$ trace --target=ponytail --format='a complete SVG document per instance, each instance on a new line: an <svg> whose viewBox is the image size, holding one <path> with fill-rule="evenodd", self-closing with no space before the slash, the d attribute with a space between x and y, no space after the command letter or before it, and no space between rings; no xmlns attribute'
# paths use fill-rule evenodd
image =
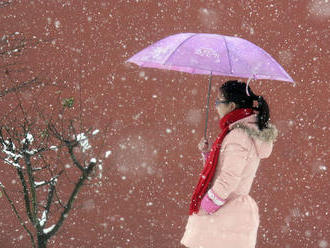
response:
<svg viewBox="0 0 330 248"><path fill-rule="evenodd" d="M261 96L257 96L251 91L250 90L251 98L252 96L253 100L257 100L258 104L258 105L256 108L252 108L258 111L257 120L259 129L262 130L267 127L268 127L268 123L270 116L269 111L269 107L267 103L263 97Z"/></svg>

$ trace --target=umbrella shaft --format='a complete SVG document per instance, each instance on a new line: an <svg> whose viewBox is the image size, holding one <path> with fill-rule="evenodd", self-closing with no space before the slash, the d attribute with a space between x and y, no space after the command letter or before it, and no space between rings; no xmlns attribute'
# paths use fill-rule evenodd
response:
<svg viewBox="0 0 330 248"><path fill-rule="evenodd" d="M212 75L212 71L209 78L208 96L207 97L206 113L205 125L204 136L205 140L207 137L207 130L208 120L209 104L210 97L211 87Z"/></svg>

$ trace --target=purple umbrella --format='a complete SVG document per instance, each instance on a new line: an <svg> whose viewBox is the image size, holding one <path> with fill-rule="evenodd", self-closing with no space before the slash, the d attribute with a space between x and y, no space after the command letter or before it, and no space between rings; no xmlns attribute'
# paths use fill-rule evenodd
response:
<svg viewBox="0 0 330 248"><path fill-rule="evenodd" d="M182 33L169 36L153 44L139 52L126 61L131 62L143 67L147 67L180 71L196 74L206 74L210 75L208 92L206 118L204 135L206 136L209 104L209 99L212 75L232 76L235 77L248 78L247 87L251 79L262 79L286 81L294 83L293 79L288 74L275 59L265 51L251 42L241 38L215 34L195 33Z"/></svg>

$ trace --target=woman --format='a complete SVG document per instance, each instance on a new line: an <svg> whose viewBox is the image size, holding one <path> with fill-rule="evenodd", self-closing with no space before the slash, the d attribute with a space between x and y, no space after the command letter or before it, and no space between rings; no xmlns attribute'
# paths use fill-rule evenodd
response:
<svg viewBox="0 0 330 248"><path fill-rule="evenodd" d="M216 101L216 109L220 117L220 125L221 131L217 139L213 144L211 150L207 152L208 145L207 140L202 140L199 146L205 158L205 164L198 183L193 194L190 206L190 214L181 243L190 248L255 248L259 220L258 208L254 199L249 196L250 189L261 159L269 157L273 147L273 143L277 136L277 129L269 123L269 108L262 96L256 96L248 86L249 97L246 93L246 84L238 81L228 81L220 87Z"/></svg>

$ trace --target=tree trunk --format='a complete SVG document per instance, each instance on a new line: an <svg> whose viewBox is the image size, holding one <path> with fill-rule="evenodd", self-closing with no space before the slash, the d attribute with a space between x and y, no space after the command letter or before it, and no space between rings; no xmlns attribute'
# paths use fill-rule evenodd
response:
<svg viewBox="0 0 330 248"><path fill-rule="evenodd" d="M43 234L42 236L38 236L38 248L45 248L47 247L47 243L48 239L46 239L46 238Z"/></svg>

